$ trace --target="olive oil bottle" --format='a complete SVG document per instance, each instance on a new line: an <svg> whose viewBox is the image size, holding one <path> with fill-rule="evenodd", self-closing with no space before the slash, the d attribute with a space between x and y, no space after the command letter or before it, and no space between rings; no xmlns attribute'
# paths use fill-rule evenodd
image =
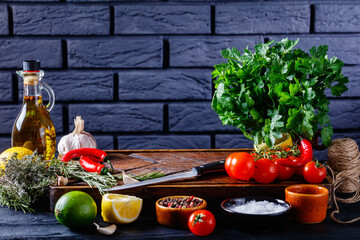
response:
<svg viewBox="0 0 360 240"><path fill-rule="evenodd" d="M12 147L24 147L33 151L37 149L38 153L44 156L45 159L49 160L54 157L56 146L56 136L55 129L49 114L55 103L55 96L53 91L50 86L42 82L42 78L44 73L40 68L40 61L36 60L27 60L23 62L23 70L16 73L23 78L24 87L23 94L23 104L21 110L14 123L12 131ZM49 104L46 106L43 105L42 96L41 92L43 89L49 94Z"/></svg>

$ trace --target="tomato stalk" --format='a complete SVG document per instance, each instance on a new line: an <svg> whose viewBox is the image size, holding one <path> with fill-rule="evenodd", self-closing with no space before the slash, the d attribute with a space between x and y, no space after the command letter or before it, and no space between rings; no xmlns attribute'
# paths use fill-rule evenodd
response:
<svg viewBox="0 0 360 240"><path fill-rule="evenodd" d="M320 160L316 160L315 162L315 166L317 169L322 168L325 166L323 165L318 161Z"/></svg>
<svg viewBox="0 0 360 240"><path fill-rule="evenodd" d="M311 143L308 140L304 139L302 139L298 147L300 151L300 155L298 157L294 156L290 156L285 158L280 158L278 159L278 163L284 166L291 167L295 167L295 168L304 166L307 163L312 160L313 155L313 151Z"/></svg>
<svg viewBox="0 0 360 240"><path fill-rule="evenodd" d="M206 216L204 215L200 213L201 214L198 214L196 215L193 223L192 222L193 226L197 224L199 222L205 222L201 219Z"/></svg>

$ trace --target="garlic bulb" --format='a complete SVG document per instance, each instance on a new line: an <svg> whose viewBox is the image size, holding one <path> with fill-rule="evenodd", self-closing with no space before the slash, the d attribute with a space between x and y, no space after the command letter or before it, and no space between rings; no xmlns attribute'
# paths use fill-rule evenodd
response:
<svg viewBox="0 0 360 240"><path fill-rule="evenodd" d="M73 132L61 138L60 142L58 144L58 151L61 156L63 156L68 152L75 149L84 148L97 148L97 146L95 138L89 133L84 131L84 120L82 120L80 116L77 116L74 120L75 124L75 128Z"/></svg>

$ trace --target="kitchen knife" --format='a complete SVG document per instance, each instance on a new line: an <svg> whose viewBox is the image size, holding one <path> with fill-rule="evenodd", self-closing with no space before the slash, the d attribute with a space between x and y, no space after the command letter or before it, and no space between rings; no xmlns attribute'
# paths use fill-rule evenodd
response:
<svg viewBox="0 0 360 240"><path fill-rule="evenodd" d="M154 184L159 183L165 182L178 179L182 179L194 177L198 177L204 174L215 172L224 171L224 160L216 162L207 164L192 168L191 170L186 172L174 174L158 178L142 181L135 183L124 185L113 187L108 189L104 189L104 191L112 191L121 190L138 187Z"/></svg>

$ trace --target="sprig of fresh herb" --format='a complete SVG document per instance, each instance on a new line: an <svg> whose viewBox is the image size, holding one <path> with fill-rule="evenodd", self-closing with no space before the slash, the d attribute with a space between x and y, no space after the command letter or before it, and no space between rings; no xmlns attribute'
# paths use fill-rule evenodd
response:
<svg viewBox="0 0 360 240"><path fill-rule="evenodd" d="M165 174L160 171L155 171L157 172L146 173L148 174L133 175L129 174L129 176L137 180L141 181L148 180L165 176ZM123 179L123 175L121 174L115 174L117 175L113 175L117 180L121 180Z"/></svg>
<svg viewBox="0 0 360 240"><path fill-rule="evenodd" d="M104 189L112 187L116 185L117 185L117 179L109 173L106 175L100 175L96 173L88 172L84 170L78 161L71 161L67 163L69 164L61 164L66 167L65 168L67 173L65 176L77 179L86 183L92 188L95 187L98 189L101 194L104 194Z"/></svg>
<svg viewBox="0 0 360 240"><path fill-rule="evenodd" d="M311 47L309 54L299 49L293 49L299 40L291 41L286 38L274 44L274 41L256 45L254 53L245 48L242 55L236 48L222 50L222 55L229 62L216 65L212 74L216 89L212 102L212 107L218 114L224 125L231 125L240 129L246 137L258 144L264 142L272 148L276 139L281 137L283 133L288 132L295 138L299 136L307 138L311 140L320 127L322 141L327 147L331 142L333 131L328 114L329 108L329 102L324 92L329 87L333 96L339 96L347 90L348 78L343 76L342 71L343 62L335 57L328 59L327 52L328 46Z"/></svg>

